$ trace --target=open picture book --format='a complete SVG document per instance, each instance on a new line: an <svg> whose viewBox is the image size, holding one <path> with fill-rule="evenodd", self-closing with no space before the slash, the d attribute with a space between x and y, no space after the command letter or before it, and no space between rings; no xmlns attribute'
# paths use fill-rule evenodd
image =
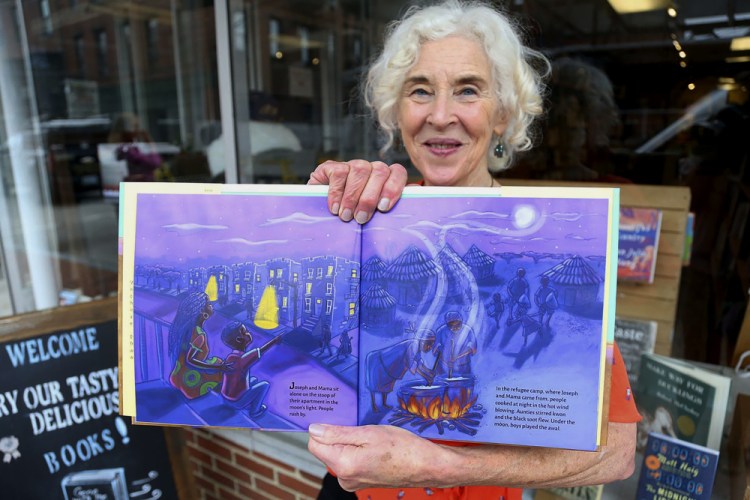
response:
<svg viewBox="0 0 750 500"><path fill-rule="evenodd" d="M305 431L310 423L397 425L427 438L592 450L604 443L608 396L608 361L612 353L615 311L619 190L611 188L449 188L407 187L392 211L375 214L367 224L345 223L328 211L325 186L122 183L120 200L121 318L121 412L138 423Z"/></svg>

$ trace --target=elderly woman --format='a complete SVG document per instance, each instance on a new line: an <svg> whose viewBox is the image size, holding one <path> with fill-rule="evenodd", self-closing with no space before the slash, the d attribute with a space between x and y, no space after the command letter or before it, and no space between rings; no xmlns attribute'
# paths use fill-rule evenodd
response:
<svg viewBox="0 0 750 500"><path fill-rule="evenodd" d="M365 85L366 98L387 138L386 149L399 137L426 186L497 186L491 172L510 162L515 152L530 148L529 125L541 112L541 76L533 67L534 63L545 69L549 66L542 55L524 47L507 16L483 4L449 1L439 5L410 10L402 20L391 27L382 53L369 71ZM606 447L597 452L492 445L464 446L426 440L398 427L386 426L345 427L315 424L310 426L309 450L332 470L345 490L356 490L359 498L444 498L521 498L521 487L575 486L604 483L629 477L633 472L636 423L640 418L632 401L624 365L616 349ZM367 223L375 209L387 212L400 197L407 175L402 165L356 160L345 162L329 161L318 166L311 175L310 184L329 184L329 209L343 220Z"/></svg>

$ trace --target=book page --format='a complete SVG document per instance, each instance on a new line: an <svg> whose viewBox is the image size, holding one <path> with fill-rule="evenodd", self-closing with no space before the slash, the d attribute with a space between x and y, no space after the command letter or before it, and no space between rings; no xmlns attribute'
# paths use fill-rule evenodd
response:
<svg viewBox="0 0 750 500"><path fill-rule="evenodd" d="M360 393L360 424L394 424L429 438L595 450L601 443L606 351L614 320L613 310L616 262L616 190L514 188L490 189L409 189L391 212L377 215L364 227L362 245L362 277Z"/></svg>
<svg viewBox="0 0 750 500"><path fill-rule="evenodd" d="M123 337L132 339L129 347L124 341L124 373L132 398L133 415L138 423L257 428L279 430L306 430L309 423L318 422L353 425L356 420L360 230L358 224L345 224L327 210L325 189L296 186L261 186L158 184L125 185L127 211L123 241Z"/></svg>

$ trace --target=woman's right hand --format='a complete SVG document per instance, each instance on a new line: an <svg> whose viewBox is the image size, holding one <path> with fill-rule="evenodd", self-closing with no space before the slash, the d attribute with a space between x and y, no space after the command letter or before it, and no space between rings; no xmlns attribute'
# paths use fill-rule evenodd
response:
<svg viewBox="0 0 750 500"><path fill-rule="evenodd" d="M353 219L361 225L369 221L376 209L385 213L392 208L400 197L407 180L406 168L397 163L390 166L380 161L371 162L364 160L354 160L343 162L329 160L321 164L311 173L308 185L329 185L328 200L329 210L346 222Z"/></svg>

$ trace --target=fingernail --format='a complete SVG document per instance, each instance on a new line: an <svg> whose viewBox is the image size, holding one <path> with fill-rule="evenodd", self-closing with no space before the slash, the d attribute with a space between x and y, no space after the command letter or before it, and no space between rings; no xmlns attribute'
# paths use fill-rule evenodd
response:
<svg viewBox="0 0 750 500"><path fill-rule="evenodd" d="M367 222L369 219L369 215L364 211L360 211L356 213L355 219L359 224L363 224Z"/></svg>
<svg viewBox="0 0 750 500"><path fill-rule="evenodd" d="M352 210L347 208L342 212L340 217L343 221L347 221L347 222L351 220L353 216L352 214Z"/></svg>
<svg viewBox="0 0 750 500"><path fill-rule="evenodd" d="M331 209L331 213L337 216L340 208L340 204L335 202Z"/></svg>
<svg viewBox="0 0 750 500"><path fill-rule="evenodd" d="M388 198L384 197L379 201L378 206L378 210L382 212L384 212L388 210L389 209L390 201Z"/></svg>
<svg viewBox="0 0 750 500"><path fill-rule="evenodd" d="M315 423L309 425L308 430L308 431L311 436L318 437L322 437L324 433L324 429L323 425Z"/></svg>

